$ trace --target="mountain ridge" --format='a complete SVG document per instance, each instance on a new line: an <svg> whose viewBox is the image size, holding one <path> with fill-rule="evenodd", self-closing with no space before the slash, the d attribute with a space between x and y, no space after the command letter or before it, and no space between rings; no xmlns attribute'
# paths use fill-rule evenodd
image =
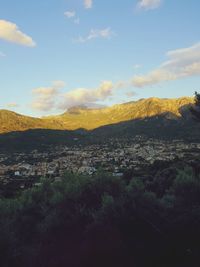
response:
<svg viewBox="0 0 200 267"><path fill-rule="evenodd" d="M117 104L112 106L98 109L98 108L75 107L60 115L55 115L38 118L27 116L8 110L0 110L0 133L7 133L15 131L24 131L32 129L40 129L63 130L75 130L80 129L93 130L103 126L110 125L122 122L147 118L166 113L170 113L177 117L183 117L183 110L194 103L194 97L184 97L171 99L151 97L152 98L142 99L121 104Z"/></svg>

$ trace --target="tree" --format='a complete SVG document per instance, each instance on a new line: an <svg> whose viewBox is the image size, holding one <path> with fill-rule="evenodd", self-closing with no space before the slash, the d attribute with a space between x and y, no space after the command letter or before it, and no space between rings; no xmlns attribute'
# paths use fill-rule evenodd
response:
<svg viewBox="0 0 200 267"><path fill-rule="evenodd" d="M199 121L200 123L200 94L196 92L195 93L195 102L194 106L190 108L190 110L195 120Z"/></svg>

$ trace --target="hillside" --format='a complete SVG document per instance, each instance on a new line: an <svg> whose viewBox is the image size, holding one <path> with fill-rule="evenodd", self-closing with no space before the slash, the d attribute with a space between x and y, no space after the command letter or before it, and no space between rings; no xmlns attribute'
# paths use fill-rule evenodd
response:
<svg viewBox="0 0 200 267"><path fill-rule="evenodd" d="M44 119L36 118L31 117L18 114L14 112L6 110L0 110L0 133L6 133L16 131L23 131L31 129L63 129L57 123L56 126L54 122L54 124L50 121L45 121Z"/></svg>
<svg viewBox="0 0 200 267"><path fill-rule="evenodd" d="M88 130L92 130L99 127L107 125L114 124L121 122L150 117L164 113L169 112L180 118L181 114L180 109L194 102L193 98L185 97L184 98L174 99L163 99L155 98L143 99L135 102L131 102L123 104L115 105L111 107L100 109L89 109L78 107L65 113L61 115L57 116L46 117L45 120L52 121L52 120L56 123L60 123L64 129L76 130L75 129L83 128Z"/></svg>
<svg viewBox="0 0 200 267"><path fill-rule="evenodd" d="M91 109L84 107L75 107L60 115L54 116L49 116L41 118L35 118L21 115L14 112L9 111L5 110L0 110L0 133L6 133L16 131L23 131L33 129L41 129L64 130L74 130L82 128L87 130L91 130L95 129L99 127L118 123L128 121L147 118L163 114L169 112L174 119L179 118L183 115L183 111L186 107L194 102L194 99L190 97L182 97L184 98L172 99L162 99L156 98L142 99L138 101L123 104L115 105L110 107L98 109Z"/></svg>

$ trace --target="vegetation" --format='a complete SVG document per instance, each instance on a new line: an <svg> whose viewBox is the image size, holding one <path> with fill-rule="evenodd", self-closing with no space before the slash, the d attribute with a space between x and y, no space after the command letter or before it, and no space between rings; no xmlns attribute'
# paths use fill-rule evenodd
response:
<svg viewBox="0 0 200 267"><path fill-rule="evenodd" d="M21 267L25 266L34 267L88 267L97 266L156 267L196 267L200 261L200 188L199 165L190 166L177 164L169 166L158 162L152 168L152 175L142 179L133 176L131 172L127 173L124 178L114 177L103 173L99 173L93 177L68 174L59 182L50 183L47 179L41 179L41 186L27 190L13 199L0 199L0 267Z"/></svg>
<svg viewBox="0 0 200 267"><path fill-rule="evenodd" d="M85 141L86 133L83 131L67 131L51 130L37 129L21 132L13 132L5 134L0 134L0 152L9 152L14 153L17 151L31 151L36 149L40 151L46 151L52 146L56 146L63 145L72 146L77 145L81 143L82 145Z"/></svg>
<svg viewBox="0 0 200 267"><path fill-rule="evenodd" d="M192 113L194 118L198 121L200 121L200 94L196 92L195 93L195 103L194 107L190 107L192 108L190 109Z"/></svg>

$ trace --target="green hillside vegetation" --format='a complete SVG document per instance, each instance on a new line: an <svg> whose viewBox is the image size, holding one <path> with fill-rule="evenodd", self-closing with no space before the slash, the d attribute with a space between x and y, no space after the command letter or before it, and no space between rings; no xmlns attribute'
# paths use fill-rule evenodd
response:
<svg viewBox="0 0 200 267"><path fill-rule="evenodd" d="M66 174L60 182L51 182L45 179L41 179L41 186L27 190L13 199L0 199L0 267L7 267L94 267L117 267L162 267L196 267L200 261L200 234L199 230L200 218L200 189L199 164L192 166L184 164L156 164L147 177L143 179L127 174L123 179L100 173L92 177Z"/></svg>

